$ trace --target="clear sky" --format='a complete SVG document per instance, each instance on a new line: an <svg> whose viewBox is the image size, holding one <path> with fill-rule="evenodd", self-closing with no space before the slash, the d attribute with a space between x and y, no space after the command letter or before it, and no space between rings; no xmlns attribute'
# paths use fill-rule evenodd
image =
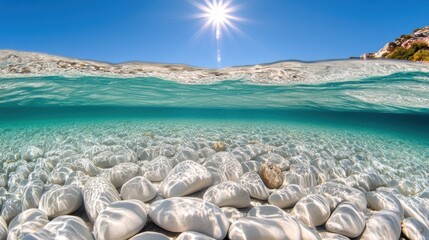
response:
<svg viewBox="0 0 429 240"><path fill-rule="evenodd" d="M111 62L115 63L134 60L151 62L178 63L215 68L228 66L264 63L290 59L311 60L346 58L377 50L387 42L404 33L409 33L416 28L429 25L429 1L425 0L270 0L234 0L232 5L240 5L240 9L234 14L247 20L236 25L245 35L234 32L229 36L224 34L221 40L222 62L218 64L216 58L216 42L214 34L210 31L198 38L193 37L204 22L191 17L200 12L189 0L16 0L0 0L0 49L9 49L40 52L71 57Z"/></svg>

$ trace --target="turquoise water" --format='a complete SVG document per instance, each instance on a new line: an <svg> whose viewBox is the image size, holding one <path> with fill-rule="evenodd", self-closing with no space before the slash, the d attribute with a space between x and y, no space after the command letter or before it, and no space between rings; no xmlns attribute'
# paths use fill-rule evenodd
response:
<svg viewBox="0 0 429 240"><path fill-rule="evenodd" d="M111 119L154 119L158 118L169 119L238 119L244 121L264 120L288 123L294 122L302 124L328 126L347 129L356 128L374 131L385 131L395 134L404 134L424 140L429 139L429 73L413 72L380 77L371 77L357 80L310 85L252 85L245 81L225 81L212 84L185 84L153 78L126 78L122 79L112 78L90 77L67 78L63 77L41 77L0 79L0 121L4 123L10 122L30 122L35 119L43 120L55 118L68 119Z"/></svg>
<svg viewBox="0 0 429 240"><path fill-rule="evenodd" d="M429 169L429 73L413 72L339 82L324 83L309 85L260 85L250 84L244 80L192 85L152 78L111 78L89 77L70 78L60 77L43 77L0 79L0 160L5 168L0 171L0 177L10 173L6 163L18 161L28 155L28 148L34 146L42 150L46 157L54 153L60 156L73 150L76 154L68 157L69 161L87 154L95 146L115 145L132 149L138 155L141 150L137 143L145 145L173 144L178 149L183 146L195 146L198 141L209 147L213 141L221 140L227 142L229 150L254 142L264 143L270 149L285 146L297 155L314 156L325 155L333 159L336 155L351 159L363 159L369 170L386 174L386 178L396 182L406 181L402 177L407 171L420 191L429 185L426 169ZM371 168L374 160L395 173L384 173L386 169ZM155 139L147 140L144 132L154 133ZM415 178L423 179L420 184ZM404 167L412 161L411 167Z"/></svg>
<svg viewBox="0 0 429 240"><path fill-rule="evenodd" d="M9 79L0 79L0 107L29 107L98 106L163 107L208 108L245 109L308 110L353 111L398 113L429 113L429 73L414 72L416 73L400 73L383 77L372 77L358 80L310 85L252 85L244 80L238 81L225 81L207 85L201 84L190 85L151 78L127 78L123 79L92 77L66 78L62 77L44 77Z"/></svg>
<svg viewBox="0 0 429 240"><path fill-rule="evenodd" d="M83 160L90 161L97 166L97 176L105 176L112 166L122 162L132 162L145 170L145 164L161 155L172 159L191 158L198 163L215 154L214 143L221 141L227 146L225 150L233 154L242 165L256 161L258 156L274 154L291 164L285 173L295 177L285 184L295 183L309 188L330 181L345 184L351 183L362 184L354 180L373 173L381 178L386 189L407 197L423 195L429 188L429 73L398 73L394 75L312 85L252 85L245 81L225 81L212 84L189 85L153 78L127 78L123 79L92 77L67 78L63 77L44 77L0 79L0 206L2 217L9 220L21 211L20 205L12 205L23 197L24 188L35 179L41 180L48 188L54 184L74 184L81 189L90 175L79 167ZM86 213L72 213L87 221ZM116 163L111 166L100 165L107 160ZM427 211L426 206L421 205L423 219Z"/></svg>
<svg viewBox="0 0 429 240"><path fill-rule="evenodd" d="M429 190L429 73L413 72L345 81L303 85L255 85L243 80L191 85L152 78L48 77L0 79L0 218L10 221L22 211L24 201L36 199L25 190L42 181L42 190L55 189L57 185L72 185L81 190L87 188L89 178L94 176L110 178L122 162L137 168L139 173L126 172L126 174L146 174L150 162L166 158L165 166L157 166L156 171L176 162L191 160L201 164L212 156L223 156L224 152L216 152L216 143L222 142L231 159L233 169L258 171L257 164L269 157L279 165L283 164L284 185L297 184L311 192L316 187L327 182L334 182L363 192L375 190L369 177L377 177L374 183L411 205L412 216L426 223L429 203L425 198ZM67 214L80 217L91 230L92 226L85 211L90 200L84 198L85 208ZM159 231L173 237L178 235L166 231L149 222L142 231ZM205 189L189 196L202 198ZM152 181L158 192L160 182ZM340 189L334 189L335 194L343 195ZM256 204L268 204L252 198ZM212 176L221 172L216 169ZM156 199L163 199L158 193Z"/></svg>

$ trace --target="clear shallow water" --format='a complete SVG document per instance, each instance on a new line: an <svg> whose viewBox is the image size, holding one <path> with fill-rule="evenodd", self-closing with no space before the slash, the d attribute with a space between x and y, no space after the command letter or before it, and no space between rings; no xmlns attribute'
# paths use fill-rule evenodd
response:
<svg viewBox="0 0 429 240"><path fill-rule="evenodd" d="M204 154L214 154L213 143L219 141L226 143L228 151L234 154L244 163L264 154L278 154L290 163L288 184L294 183L311 188L329 181L361 187L353 178L359 179L369 173L378 175L386 182L384 190L406 197L404 201L410 201L417 206L416 217L428 222L429 202L418 197L429 189L429 74L419 73L400 73L391 76L370 78L346 82L306 85L285 86L251 85L243 81L226 81L208 85L185 85L157 79L120 79L87 77L77 78L54 77L14 79L0 79L0 209L23 196L23 190L27 183L40 178L48 188L59 179L55 174L61 170L76 171L76 164L84 158L93 161L102 177L110 169L105 167L99 167L97 163L108 157L116 160L136 162L143 170L146 163L164 151L169 153L168 158L173 159L185 152L196 154L198 163L207 158ZM149 224L143 231L150 230L163 231L158 227ZM82 189L84 183L72 178L72 183ZM88 221L84 212L74 214Z"/></svg>
<svg viewBox="0 0 429 240"><path fill-rule="evenodd" d="M70 78L58 77L45 77L10 79L0 79L0 107L26 106L30 107L63 106L119 106L142 107L175 107L198 108L274 109L353 111L403 113L424 113L429 114L429 73L415 72L417 73L398 73L390 76L380 77L372 77L358 80L311 85L252 85L245 81L226 81L205 85L201 84L189 85L152 78L134 78L122 79L91 77Z"/></svg>
<svg viewBox="0 0 429 240"><path fill-rule="evenodd" d="M43 77L0 79L0 126L7 126L14 131L13 126L33 124L36 128L39 124L66 123L70 120L83 123L95 120L126 120L151 121L166 120L186 122L201 120L216 122L228 121L265 123L290 125L299 124L303 126L347 130L356 130L378 134L387 134L393 137L409 139L424 144L429 143L429 74L420 72L408 72L380 77L372 77L350 81L310 85L251 85L244 80L238 81L225 81L212 84L180 84L175 82L152 78L127 78L121 79L93 77L68 78L62 77Z"/></svg>
<svg viewBox="0 0 429 240"><path fill-rule="evenodd" d="M350 81L311 85L253 85L243 81L227 81L204 85L204 84L189 85L153 78L128 78L122 79L91 77L68 78L60 77L42 77L7 79L0 79L0 124L1 136L4 146L8 145L8 134L22 132L22 142L18 145L17 152L26 147L26 141L32 137L25 133L46 127L65 126L105 126L106 122L124 121L136 126L155 125L162 127L167 122L177 126L193 126L189 123L197 122L202 126L221 126L227 129L231 123L245 126L250 123L262 127L267 132L271 126L278 126L307 129L318 132L318 129L326 129L325 133L333 132L363 134L369 136L377 136L394 141L407 141L406 146L423 147L421 161L428 161L429 150L425 149L429 144L429 74L418 72L397 74L381 77L372 77ZM9 154L5 148L2 149L3 162L9 160L3 157ZM252 127L247 127L245 131L252 131ZM385 145L391 144L386 140Z"/></svg>
<svg viewBox="0 0 429 240"><path fill-rule="evenodd" d="M409 72L380 77L372 77L350 81L310 85L252 85L245 81L225 81L212 84L180 84L175 82L152 78L127 78L121 79L93 77L68 78L62 77L43 77L0 79L0 122L38 120L57 118L65 120L70 118L93 119L122 119L151 119L155 118L170 119L237 119L241 121L266 120L286 123L293 122L310 125L330 126L334 128L349 128L370 129L375 132L385 131L398 135L404 134L425 141L429 138L429 73L417 72Z"/></svg>

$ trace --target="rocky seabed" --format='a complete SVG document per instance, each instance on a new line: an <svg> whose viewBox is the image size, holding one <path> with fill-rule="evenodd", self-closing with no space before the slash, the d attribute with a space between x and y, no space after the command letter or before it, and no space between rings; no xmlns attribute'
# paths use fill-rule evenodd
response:
<svg viewBox="0 0 429 240"><path fill-rule="evenodd" d="M78 125L10 128L0 127L0 158L2 166L0 170L0 239L130 239L134 240L157 239L305 239L429 239L429 153L425 145L412 144L404 140L353 132L330 131L321 129L303 129L280 126L265 127L251 126L212 126L193 124L189 126L149 124L133 124L126 122L82 126Z"/></svg>

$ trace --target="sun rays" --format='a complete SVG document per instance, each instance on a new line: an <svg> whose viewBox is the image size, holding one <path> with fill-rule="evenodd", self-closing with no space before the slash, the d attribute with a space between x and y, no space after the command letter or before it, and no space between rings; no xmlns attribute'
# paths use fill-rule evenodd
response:
<svg viewBox="0 0 429 240"><path fill-rule="evenodd" d="M222 60L220 43L222 36L225 32L230 33L233 31L241 32L235 24L244 20L234 15L240 7L237 5L233 5L233 0L211 0L195 1L197 0L191 2L202 12L196 15L196 18L204 20L204 22L197 34L203 33L210 29L214 32L217 48L217 61L219 65Z"/></svg>

